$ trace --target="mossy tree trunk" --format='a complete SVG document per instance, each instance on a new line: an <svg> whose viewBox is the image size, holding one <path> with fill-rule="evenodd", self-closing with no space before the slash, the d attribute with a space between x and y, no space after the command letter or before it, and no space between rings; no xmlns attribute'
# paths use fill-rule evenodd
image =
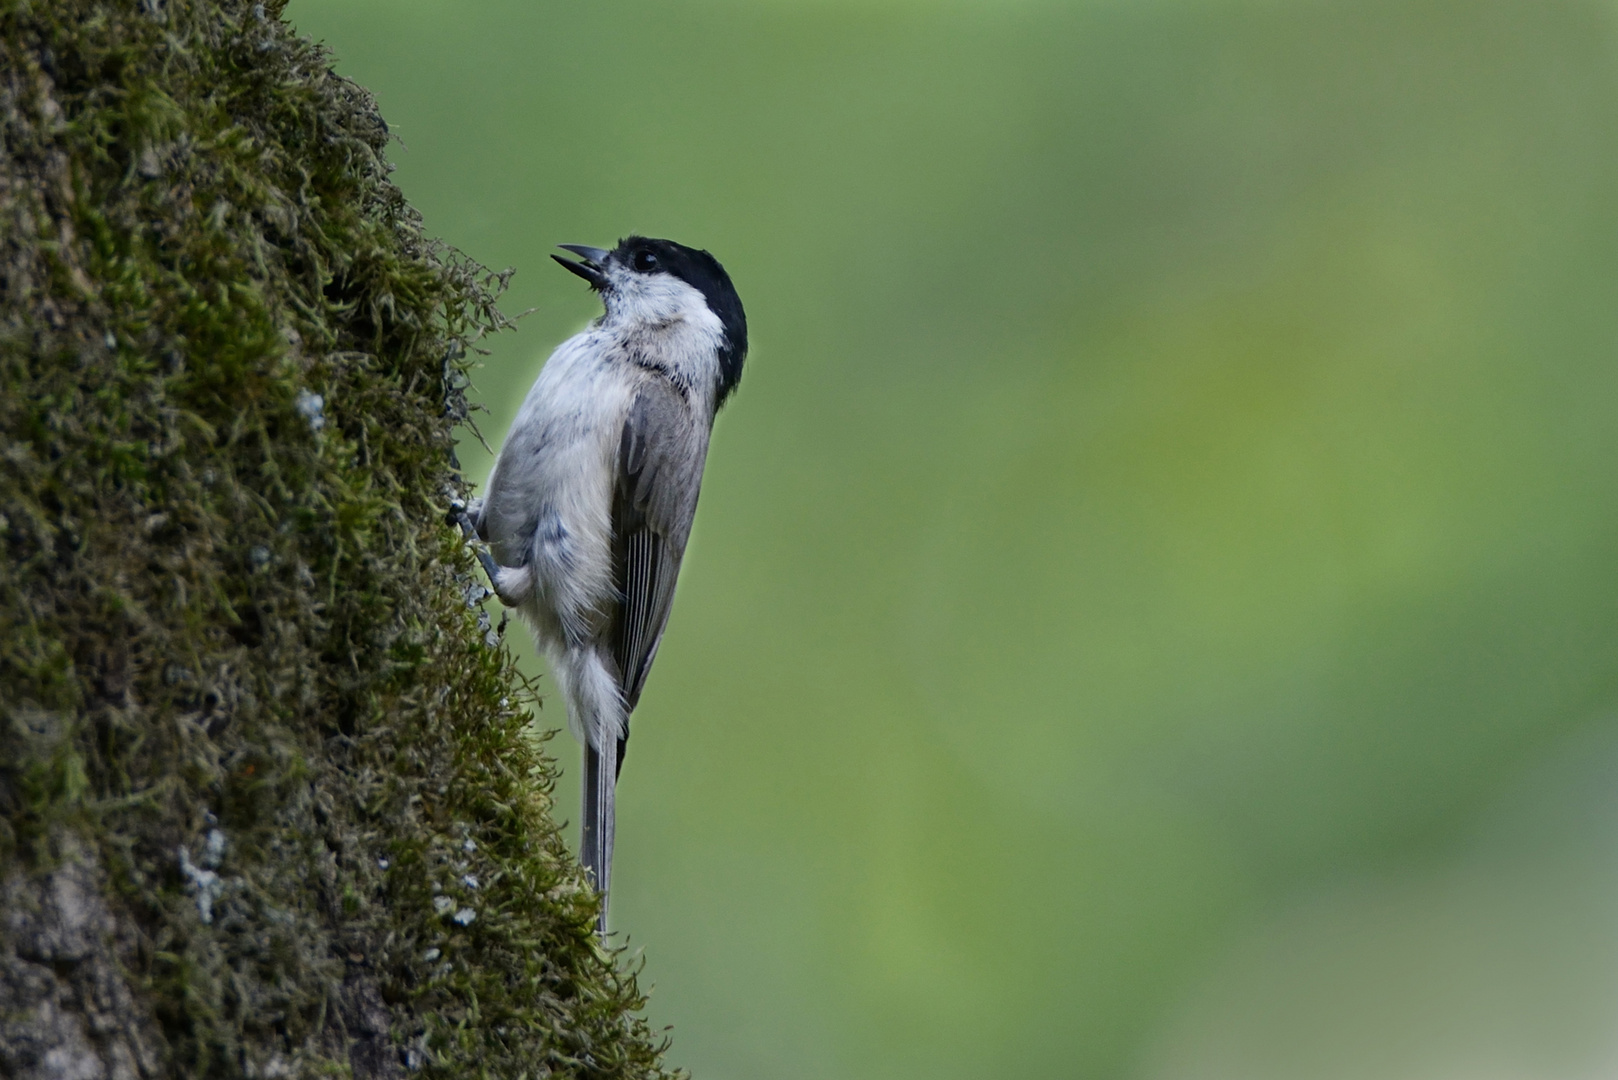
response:
<svg viewBox="0 0 1618 1080"><path fill-rule="evenodd" d="M502 322L493 302L501 280L422 236L417 219L387 178L387 129L365 91L331 73L326 55L280 20L280 3L171 0L0 0L0 1074L19 1077L356 1075L663 1076L636 986L591 935L594 904L549 817L550 765L528 729L529 696L485 614L472 558L444 513L461 492L452 453L468 344Z"/></svg>

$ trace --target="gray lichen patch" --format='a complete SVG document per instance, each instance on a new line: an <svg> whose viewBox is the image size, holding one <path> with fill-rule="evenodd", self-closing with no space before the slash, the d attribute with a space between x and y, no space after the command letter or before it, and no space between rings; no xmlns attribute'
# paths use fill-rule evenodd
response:
<svg viewBox="0 0 1618 1080"><path fill-rule="evenodd" d="M67 837L61 859L47 871L30 875L8 874L0 888L0 938L9 946L0 956L0 1063L8 1076L99 1077L126 1080L155 1073L159 1070L161 1037L151 1013L142 1007L118 955L127 949L130 930L115 920L104 896L106 882L92 854Z"/></svg>
<svg viewBox="0 0 1618 1080"><path fill-rule="evenodd" d="M504 279L423 237L418 219L387 179L387 130L369 97L280 19L281 5L161 0L0 0L0 904L0 1075L349 1075L660 1076L661 1041L640 1018L637 985L592 938L594 904L550 817L552 767L528 715L535 704L471 584L477 565L444 513L466 495L452 466L452 430L469 412L462 392L473 344L504 323L494 303Z"/></svg>

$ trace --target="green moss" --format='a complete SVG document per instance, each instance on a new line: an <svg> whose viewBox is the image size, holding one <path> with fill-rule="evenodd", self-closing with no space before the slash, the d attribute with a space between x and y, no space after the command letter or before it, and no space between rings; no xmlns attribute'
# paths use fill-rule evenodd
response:
<svg viewBox="0 0 1618 1080"><path fill-rule="evenodd" d="M400 1059L445 1076L661 1076L661 1044L640 1018L637 985L592 938L594 903L549 816L552 767L529 723L534 697L483 622L473 561L444 514L461 491L451 452L469 346L504 323L494 303L504 279L423 238L418 219L387 179L387 129L364 90L330 73L328 57L280 20L280 5L169 0L0 0L0 855L7 873L43 873L76 836L97 854L128 942L119 957L166 1041L167 1068L184 1075L350 1072L355 986L382 1002ZM216 829L217 896L197 883Z"/></svg>

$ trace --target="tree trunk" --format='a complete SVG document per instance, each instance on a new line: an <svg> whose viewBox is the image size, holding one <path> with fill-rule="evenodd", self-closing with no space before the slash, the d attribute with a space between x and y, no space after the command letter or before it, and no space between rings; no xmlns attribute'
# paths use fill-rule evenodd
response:
<svg viewBox="0 0 1618 1080"><path fill-rule="evenodd" d="M503 322L494 303L504 279L423 238L417 218L387 179L387 129L365 91L331 73L326 55L280 20L280 4L191 0L0 0L0 1075L19 1077L399 1075L662 1076L661 1044L638 1015L640 993L591 934L595 903L550 819L551 764L528 720L534 701L491 625L470 551L444 517L463 492L453 465L452 429L465 418L466 347Z"/></svg>

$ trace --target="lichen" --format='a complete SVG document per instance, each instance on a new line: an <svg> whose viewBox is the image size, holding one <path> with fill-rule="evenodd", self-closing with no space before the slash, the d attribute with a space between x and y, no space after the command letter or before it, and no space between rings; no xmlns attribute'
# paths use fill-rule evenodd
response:
<svg viewBox="0 0 1618 1080"><path fill-rule="evenodd" d="M280 17L282 4L188 0L0 0L0 881L42 880L60 866L94 867L138 1020L160 1033L160 1069L185 1076L345 1074L662 1077L663 1037L647 1028L635 979L591 934L596 902L559 838L549 803L554 770L529 715L538 704L483 611L473 557L444 515L464 491L453 464L453 429L466 418L465 377L478 338L505 325L495 303L505 278L430 240L389 176L387 129L370 97ZM23 953L0 940L0 983Z"/></svg>

